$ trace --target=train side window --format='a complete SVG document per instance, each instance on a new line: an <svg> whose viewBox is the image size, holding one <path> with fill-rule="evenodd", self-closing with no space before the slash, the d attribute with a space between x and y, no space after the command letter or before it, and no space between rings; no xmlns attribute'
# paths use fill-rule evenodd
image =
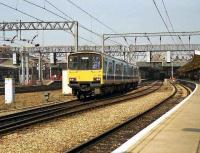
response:
<svg viewBox="0 0 200 153"><path fill-rule="evenodd" d="M107 66L107 62L105 58L104 60L104 64L103 69L104 69L104 73L106 73Z"/></svg>
<svg viewBox="0 0 200 153"><path fill-rule="evenodd" d="M138 74L138 68L136 66L136 77Z"/></svg>
<svg viewBox="0 0 200 153"><path fill-rule="evenodd" d="M138 77L139 74L139 70L137 66L136 68L136 74Z"/></svg>
<svg viewBox="0 0 200 153"><path fill-rule="evenodd" d="M121 63L120 68L120 74L124 73L123 72L123 63Z"/></svg>
<svg viewBox="0 0 200 153"><path fill-rule="evenodd" d="M122 69L124 69L123 64L122 62L120 67L121 73L119 74L122 74L124 70Z"/></svg>
<svg viewBox="0 0 200 153"><path fill-rule="evenodd" d="M108 67L108 73L111 74L113 73L113 69L112 62L109 62Z"/></svg>
<svg viewBox="0 0 200 153"><path fill-rule="evenodd" d="M132 65L131 70L131 75L134 76L134 69Z"/></svg>
<svg viewBox="0 0 200 153"><path fill-rule="evenodd" d="M115 74L117 74L117 63L115 66Z"/></svg>
<svg viewBox="0 0 200 153"><path fill-rule="evenodd" d="M127 67L128 66L124 65L124 75L127 75Z"/></svg>
<svg viewBox="0 0 200 153"><path fill-rule="evenodd" d="M121 76L122 72L122 65L118 64L116 64L116 74L120 74Z"/></svg>
<svg viewBox="0 0 200 153"><path fill-rule="evenodd" d="M120 65L118 64L116 64L116 74L119 74L120 70Z"/></svg>
<svg viewBox="0 0 200 153"><path fill-rule="evenodd" d="M115 61L113 59L113 74L115 71Z"/></svg>

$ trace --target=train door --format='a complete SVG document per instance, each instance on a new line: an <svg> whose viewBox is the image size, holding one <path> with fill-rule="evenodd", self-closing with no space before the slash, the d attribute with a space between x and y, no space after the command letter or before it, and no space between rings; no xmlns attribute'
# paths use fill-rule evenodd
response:
<svg viewBox="0 0 200 153"><path fill-rule="evenodd" d="M107 76L108 66L108 62L106 58L104 58L103 71L103 80L106 81L107 80Z"/></svg>
<svg viewBox="0 0 200 153"><path fill-rule="evenodd" d="M122 83L124 79L124 67L122 62L121 64L121 79Z"/></svg>
<svg viewBox="0 0 200 153"><path fill-rule="evenodd" d="M113 79L114 84L115 82L115 61L113 59L113 75L112 73L113 77L112 76Z"/></svg>

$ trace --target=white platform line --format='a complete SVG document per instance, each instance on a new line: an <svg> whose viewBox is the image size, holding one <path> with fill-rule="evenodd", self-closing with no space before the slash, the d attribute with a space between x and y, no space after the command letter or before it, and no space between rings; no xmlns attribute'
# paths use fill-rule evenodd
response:
<svg viewBox="0 0 200 153"><path fill-rule="evenodd" d="M186 98L181 102L178 104L173 108L164 114L159 118L152 123L141 131L126 142L123 144L118 148L111 153L120 153L127 152L129 148L133 146L135 144L149 132L159 124L161 123L167 118L180 108L197 90L198 89L198 85L194 83L196 86L194 91ZM191 81L187 81L185 82L189 82ZM192 81L191 83L193 83Z"/></svg>

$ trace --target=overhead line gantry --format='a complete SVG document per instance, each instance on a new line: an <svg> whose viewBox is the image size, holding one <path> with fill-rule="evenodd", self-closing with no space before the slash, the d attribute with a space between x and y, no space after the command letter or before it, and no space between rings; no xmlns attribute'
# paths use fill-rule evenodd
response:
<svg viewBox="0 0 200 153"><path fill-rule="evenodd" d="M1 30L4 34L5 37L5 31L19 31L20 33L20 40L21 38L21 31L43 30L67 30L71 31L73 36L74 36L74 51L78 52L78 22L76 21L61 21L57 22L53 21L45 22L46 21L28 22L24 22L18 21L20 22L0 22L0 32ZM19 49L14 52L20 52L21 54L21 58L22 76L22 84L25 84L25 62L26 64L26 80L28 84L29 78L29 54L30 52L24 47L23 49ZM37 51L37 53L39 53L39 76L39 81L42 82L42 55L40 54L44 53L40 51L39 48L36 47Z"/></svg>

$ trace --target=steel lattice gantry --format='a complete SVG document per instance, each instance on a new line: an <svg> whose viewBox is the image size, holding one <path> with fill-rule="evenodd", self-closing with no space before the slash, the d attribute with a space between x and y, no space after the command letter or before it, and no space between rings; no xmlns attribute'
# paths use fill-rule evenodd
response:
<svg viewBox="0 0 200 153"><path fill-rule="evenodd" d="M166 61L167 56L163 55L168 51L169 52L170 50L170 55L172 60L187 60L193 56L194 52L194 50L198 50L200 49L200 45L198 44L191 44L191 36L198 36L200 35L200 31L191 31L189 32L162 32L142 33L128 33L108 34L103 34L102 44L103 48L102 51L108 53L112 55L117 55L118 57L122 57L126 60L130 62L137 61L143 61L150 56L150 62L152 58L153 59L157 59L152 61ZM128 45L128 47L122 47L123 49L122 50L124 51L120 51L119 47L115 49L107 50L105 46L106 41L110 39L117 39L115 38L119 39L120 38L124 40L125 40ZM147 39L150 44L146 45L137 45L137 38L143 38ZM162 37L169 37L173 39L174 40L174 44L166 44L162 42ZM153 45L150 39L151 38L156 38L154 37L159 37L159 41L158 45ZM181 37L188 37L188 44L183 44ZM129 39L127 38L134 38L134 44L129 44L127 40ZM178 42L175 42L174 38L172 37L176 37L178 40ZM160 57L162 59L158 60L156 60Z"/></svg>
<svg viewBox="0 0 200 153"><path fill-rule="evenodd" d="M170 44L165 44L161 45L130 45L129 48L121 46L122 45L106 46L105 45L104 52L106 53L110 53L123 54L123 52L145 52L152 51L150 52L167 51L189 51L200 50L200 44L182 44L178 45ZM42 47L24 47L26 48L28 52L32 52L32 53L40 51L40 52L45 53L55 52L66 53L74 52L75 49L74 46L46 46ZM85 50L89 50L98 51L98 52L102 50L102 46L79 46L78 48L80 51ZM10 47L10 50L13 51L18 51L21 49L18 47ZM3 46L2 49L3 51Z"/></svg>
<svg viewBox="0 0 200 153"><path fill-rule="evenodd" d="M104 49L104 53L109 54L109 55L124 59L130 62L145 61L146 61L147 52L151 52L152 55L163 54L167 52L167 51L171 51L171 58L174 59L181 61L182 60L186 60L191 59L194 53L194 50L200 50L200 44L186 44L180 45L168 44L164 44L162 45L130 45L130 47L129 48L118 45L119 46L105 46ZM25 48L26 52L33 54L36 53L41 53L45 55L47 57L49 53L53 52L57 53L57 57L66 57L66 53L70 53L75 51L75 47L73 46L46 46L42 47L27 47ZM78 49L79 51L90 50L100 52L102 51L102 46L79 46ZM10 47L12 48L6 49L11 51L12 52L20 52L20 48L16 47Z"/></svg>
<svg viewBox="0 0 200 153"><path fill-rule="evenodd" d="M77 51L78 51L78 22L76 21L64 21L58 22L54 21L46 22L42 21L32 22L23 22L19 21L21 22L1 22L0 25L0 31L2 31L5 39L5 32L8 31L19 31L20 33L20 41L21 39L21 31L43 30L57 30L70 31L69 33L73 35L74 39L74 50ZM29 66L29 54L31 54L31 51L30 53L29 48L23 47L22 49L20 48L14 48L8 49L13 52L13 50L16 52L20 52L21 54L21 60L22 76L21 83L24 84L25 84L25 78L28 85L29 79L29 70L28 72ZM38 58L39 62L39 79L42 84L42 55L43 57L42 52L41 50L38 50L39 56ZM25 62L26 64L26 68L27 70L25 71ZM25 73L26 71L26 77L25 77ZM26 58L26 62L25 60Z"/></svg>
<svg viewBox="0 0 200 153"><path fill-rule="evenodd" d="M78 51L78 22L76 21L50 21L46 22L42 21L32 22L24 22L18 21L20 22L0 22L0 31L3 31L5 37L5 32L8 31L19 31L20 33L20 39L21 37L21 31L25 31L42 30L59 30L70 31L74 38L74 42L75 50Z"/></svg>
<svg viewBox="0 0 200 153"><path fill-rule="evenodd" d="M200 44L175 44L177 45L173 44L163 44L161 45L130 45L129 48L130 51L190 51L199 50L200 48Z"/></svg>
<svg viewBox="0 0 200 153"><path fill-rule="evenodd" d="M12 31L29 30L72 30L73 27L76 23L76 21L68 22L70 21L65 21L61 22L1 22L0 25L0 31Z"/></svg>

